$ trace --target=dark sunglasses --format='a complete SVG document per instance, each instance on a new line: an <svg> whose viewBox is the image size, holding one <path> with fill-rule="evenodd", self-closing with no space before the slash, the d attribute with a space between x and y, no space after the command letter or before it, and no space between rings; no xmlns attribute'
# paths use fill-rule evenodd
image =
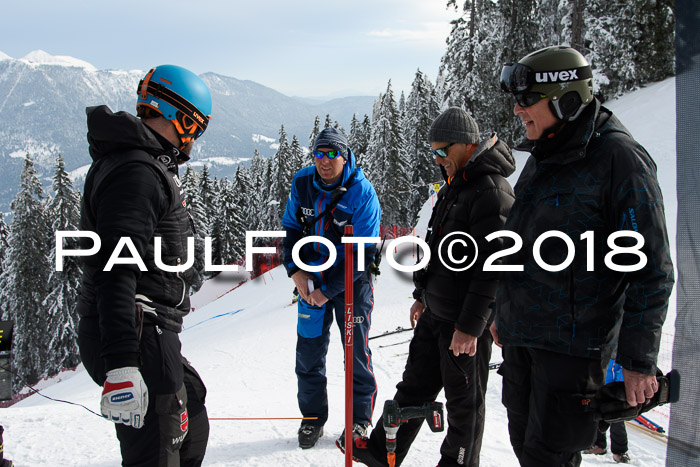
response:
<svg viewBox="0 0 700 467"><path fill-rule="evenodd" d="M515 101L523 108L532 106L541 100L547 97L546 95L540 93L534 92L525 92L523 93L513 94Z"/></svg>
<svg viewBox="0 0 700 467"><path fill-rule="evenodd" d="M443 158L445 158L448 156L447 152L450 147L458 143L451 143L441 148L433 150L434 149L430 149L431 153L435 156L439 156Z"/></svg>
<svg viewBox="0 0 700 467"><path fill-rule="evenodd" d="M342 156L342 155L341 151L335 150L324 151L318 150L314 150L313 152L314 156L318 159L323 159L324 155L331 159L331 160L337 158L338 156Z"/></svg>

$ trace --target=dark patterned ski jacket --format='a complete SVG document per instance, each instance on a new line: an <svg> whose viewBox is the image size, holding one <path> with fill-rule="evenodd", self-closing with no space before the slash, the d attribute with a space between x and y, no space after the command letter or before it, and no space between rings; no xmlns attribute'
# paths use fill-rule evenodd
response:
<svg viewBox="0 0 700 467"><path fill-rule="evenodd" d="M504 273L497 299L497 325L500 342L505 345L528 346L581 357L608 358L617 344L616 361L629 370L653 374L669 297L674 281L661 191L657 180L655 163L643 147L635 141L618 119L596 100L576 120L567 124L556 137L527 144L531 154L515 186L516 199L504 228L520 235L524 245L515 252L504 257L504 264L522 266L522 271ZM646 259L645 267L634 267L640 260L635 253L617 254L608 259L619 265L626 265L636 270L621 272L611 269L605 260L611 249L607 241L612 234L623 232L625 236L615 241L619 246L634 247L637 241L628 236L632 230L642 235L645 245L638 250ZM537 249L542 257L538 264L533 252L537 238L549 231L559 231L570 238L571 249L562 238L548 238ZM572 263L561 271L548 271L543 264L556 265L565 264L568 257Z"/></svg>
<svg viewBox="0 0 700 467"><path fill-rule="evenodd" d="M426 240L430 246L431 258L427 268L414 274L415 290L413 296L431 310L437 319L454 323L455 328L472 336L480 337L491 315L491 308L498 284L498 272L483 271L485 260L504 246L502 237L489 242L484 237L502 229L514 199L513 191L506 178L515 171L515 163L510 148L494 136L481 149L477 148L466 166L457 172L440 191L429 222L429 232ZM468 269L461 271L452 270L466 267L475 253L473 249L464 247L462 241L468 242L461 233L469 234L476 242L478 249L475 263ZM449 247L452 238L457 241Z"/></svg>

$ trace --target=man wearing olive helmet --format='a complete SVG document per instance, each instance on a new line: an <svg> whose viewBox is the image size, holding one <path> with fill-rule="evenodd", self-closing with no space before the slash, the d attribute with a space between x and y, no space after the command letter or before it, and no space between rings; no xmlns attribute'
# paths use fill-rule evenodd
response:
<svg viewBox="0 0 700 467"><path fill-rule="evenodd" d="M514 114L522 120L527 139L517 148L531 153L514 188L516 198L504 228L521 236L524 245L515 253L503 257L503 265L512 267L511 272L503 273L496 301L496 316L492 329L495 341L503 347L503 401L508 413L510 440L521 466L580 465L580 452L594 444L597 424L591 411L562 409L577 395L594 395L603 384L606 365L612 356L623 368L627 403L631 406L642 404L658 390L656 360L670 292L674 281L662 199L654 161L616 117L593 96L592 69L584 57L571 47L555 46L533 52L516 63L504 64L500 87L515 98ZM573 243L547 237L553 231L565 234ZM608 241L612 234L621 235L613 244Z"/></svg>

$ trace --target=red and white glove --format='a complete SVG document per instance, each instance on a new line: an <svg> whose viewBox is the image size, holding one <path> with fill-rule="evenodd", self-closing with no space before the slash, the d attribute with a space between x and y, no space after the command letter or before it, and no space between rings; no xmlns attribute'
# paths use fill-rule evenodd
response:
<svg viewBox="0 0 700 467"><path fill-rule="evenodd" d="M148 393L146 385L138 368L134 367L124 367L108 371L101 398L101 415L115 423L119 423L139 429L143 426L148 404Z"/></svg>

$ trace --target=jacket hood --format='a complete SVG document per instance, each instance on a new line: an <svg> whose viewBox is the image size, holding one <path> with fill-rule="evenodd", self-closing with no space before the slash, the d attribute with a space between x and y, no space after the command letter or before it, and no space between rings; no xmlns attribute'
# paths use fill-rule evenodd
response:
<svg viewBox="0 0 700 467"><path fill-rule="evenodd" d="M154 133L138 118L124 111L114 113L105 105L86 108L88 133L89 151L93 161L112 153L138 149L143 150L151 154L159 154L163 152L164 146Z"/></svg>
<svg viewBox="0 0 700 467"><path fill-rule="evenodd" d="M463 177L468 178L486 174L496 174L501 175L506 178L514 172L516 163L509 146L497 137L495 132L489 138L481 142L474 151L466 166L458 171L454 178L459 178ZM445 180L449 179L443 166L439 166Z"/></svg>

